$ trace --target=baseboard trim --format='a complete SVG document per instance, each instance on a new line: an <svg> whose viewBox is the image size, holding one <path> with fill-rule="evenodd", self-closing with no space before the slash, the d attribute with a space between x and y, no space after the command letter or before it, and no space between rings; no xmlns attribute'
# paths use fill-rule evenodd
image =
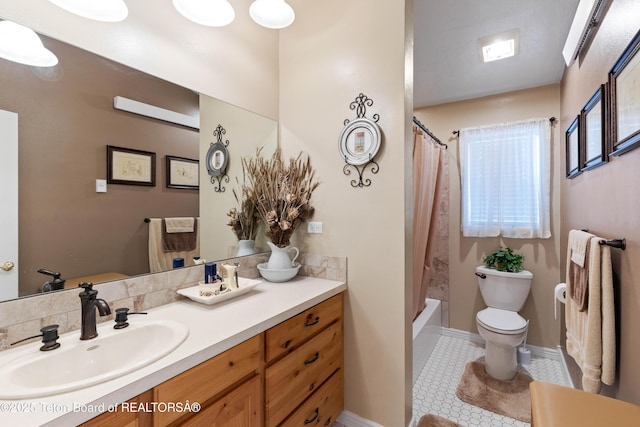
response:
<svg viewBox="0 0 640 427"><path fill-rule="evenodd" d="M557 347L557 351L560 357L560 361L561 363L563 376L566 382L570 387L575 388L576 388L574 383L569 372L567 361L565 357L565 353L562 350L562 348L559 344Z"/></svg>
<svg viewBox="0 0 640 427"><path fill-rule="evenodd" d="M442 335L466 340L483 347L485 343L484 339L478 334L456 329L442 327ZM527 347L530 350L532 355L538 357L542 357L558 361L563 362L562 354L559 349L554 349L528 344Z"/></svg>
<svg viewBox="0 0 640 427"><path fill-rule="evenodd" d="M379 424L359 416L344 409L336 421L337 424L347 427L384 427Z"/></svg>

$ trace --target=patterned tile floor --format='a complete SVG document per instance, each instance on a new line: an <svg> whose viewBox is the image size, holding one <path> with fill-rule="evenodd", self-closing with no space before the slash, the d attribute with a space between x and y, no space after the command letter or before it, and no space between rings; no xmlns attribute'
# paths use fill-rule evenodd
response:
<svg viewBox="0 0 640 427"><path fill-rule="evenodd" d="M482 409L459 400L455 393L466 363L484 355L484 347L466 340L442 335L413 388L413 415L416 423L423 414L430 413L438 415L468 427L513 426L529 426L529 424ZM559 384L566 385L559 361L538 357L532 357L531 365L526 368L533 378Z"/></svg>

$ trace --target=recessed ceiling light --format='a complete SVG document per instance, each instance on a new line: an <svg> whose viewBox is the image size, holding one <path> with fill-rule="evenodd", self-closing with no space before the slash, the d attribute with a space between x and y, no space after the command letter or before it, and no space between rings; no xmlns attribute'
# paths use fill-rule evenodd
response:
<svg viewBox="0 0 640 427"><path fill-rule="evenodd" d="M489 62L506 58L511 57L518 53L519 47L519 43L518 30L512 30L507 32L483 38L479 40L479 49L483 62Z"/></svg>

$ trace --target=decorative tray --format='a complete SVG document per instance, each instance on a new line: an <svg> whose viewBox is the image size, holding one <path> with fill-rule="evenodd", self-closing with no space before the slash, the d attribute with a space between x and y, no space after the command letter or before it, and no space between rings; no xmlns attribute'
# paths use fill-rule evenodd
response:
<svg viewBox="0 0 640 427"><path fill-rule="evenodd" d="M200 296L199 286L195 286L187 288L179 289L178 288L177 293L197 302L209 305L212 305L227 300L240 296L248 292L258 285L264 282L260 280L256 279L238 278L240 288L216 295L206 296Z"/></svg>

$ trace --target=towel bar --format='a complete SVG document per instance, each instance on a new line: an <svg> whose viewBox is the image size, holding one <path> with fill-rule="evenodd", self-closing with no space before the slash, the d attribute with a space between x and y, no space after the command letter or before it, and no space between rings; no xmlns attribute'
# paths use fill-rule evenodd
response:
<svg viewBox="0 0 640 427"><path fill-rule="evenodd" d="M620 239L604 240L600 240L600 245L605 245L623 250L627 249L626 248L626 241L625 237Z"/></svg>

